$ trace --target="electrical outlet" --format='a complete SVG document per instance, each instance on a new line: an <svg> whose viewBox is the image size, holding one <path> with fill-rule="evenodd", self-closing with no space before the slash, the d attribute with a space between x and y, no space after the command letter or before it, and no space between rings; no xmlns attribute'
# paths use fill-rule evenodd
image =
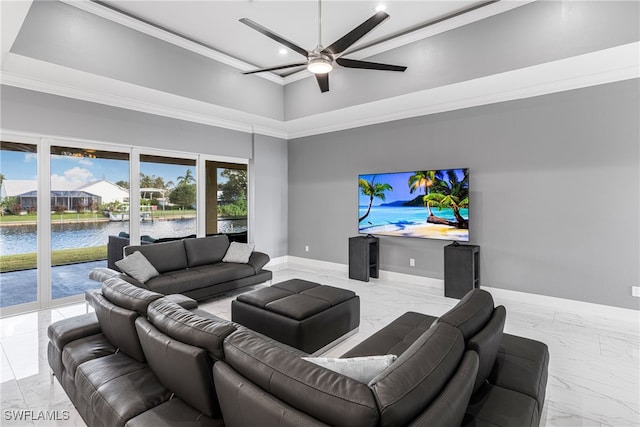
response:
<svg viewBox="0 0 640 427"><path fill-rule="evenodd" d="M305 252L309 252L309 247L307 244L305 247Z"/></svg>
<svg viewBox="0 0 640 427"><path fill-rule="evenodd" d="M632 296L636 297L640 297L640 286L632 286Z"/></svg>
<svg viewBox="0 0 640 427"><path fill-rule="evenodd" d="M409 260L409 266L414 267L415 267L415 259L411 258Z"/></svg>

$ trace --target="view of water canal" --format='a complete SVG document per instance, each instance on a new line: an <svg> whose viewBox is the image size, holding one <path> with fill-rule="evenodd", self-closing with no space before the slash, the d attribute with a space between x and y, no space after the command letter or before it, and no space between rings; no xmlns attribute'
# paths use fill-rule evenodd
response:
<svg viewBox="0 0 640 427"><path fill-rule="evenodd" d="M107 245L109 235L117 235L121 232L129 233L129 222L86 222L52 223L52 230L51 249L56 250ZM0 256L6 255L35 252L37 235L35 223L27 225L3 225L0 229ZM184 236L196 233L196 218L191 218L183 219L147 221L141 223L141 235L146 235L156 238L179 236ZM246 219L241 219L233 220L219 220L219 228L221 232L246 231Z"/></svg>

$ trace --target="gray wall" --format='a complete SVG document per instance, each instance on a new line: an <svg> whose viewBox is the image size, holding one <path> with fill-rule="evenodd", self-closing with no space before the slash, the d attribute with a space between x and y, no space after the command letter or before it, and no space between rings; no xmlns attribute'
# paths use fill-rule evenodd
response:
<svg viewBox="0 0 640 427"><path fill-rule="evenodd" d="M283 120L283 86L255 76L243 76L239 70L116 23L57 1L34 1L22 27L11 49L14 53L174 94L272 118Z"/></svg>
<svg viewBox="0 0 640 427"><path fill-rule="evenodd" d="M287 174L286 141L273 138L257 136L255 144L250 134L127 110L6 86L1 86L2 94L0 109L0 122L4 130L27 132L45 136L77 138L140 147L147 147L196 153L252 159L252 172L258 194L253 208L258 218L254 240L258 248L265 251L272 257L286 255L287 229L286 202ZM275 204L271 198L275 193L286 196Z"/></svg>
<svg viewBox="0 0 640 427"><path fill-rule="evenodd" d="M405 73L336 68L330 75L330 91L320 95L315 79L307 78L285 86L285 118L289 120L386 98L487 76L626 44L640 40L640 1L536 1L507 12L433 36L369 58L373 61L407 66Z"/></svg>
<svg viewBox="0 0 640 427"><path fill-rule="evenodd" d="M638 118L640 85L638 79L600 86L410 119L292 140L289 144L289 255L348 264L348 237L357 235L357 174L462 167L470 167L470 242L481 246L481 283L488 286L622 307L639 309L639 299L631 297L631 286L640 284L639 272L640 162ZM443 247L449 242L395 237L381 237L381 269L443 279ZM416 267L409 267L409 258L416 258Z"/></svg>
<svg viewBox="0 0 640 427"><path fill-rule="evenodd" d="M255 177L254 186L254 201L256 208L254 212L255 224L252 231L256 244L256 249L269 254L272 259L278 257L288 255L288 188L287 184L288 172L287 140L255 134L254 139L254 155L250 165L250 169Z"/></svg>

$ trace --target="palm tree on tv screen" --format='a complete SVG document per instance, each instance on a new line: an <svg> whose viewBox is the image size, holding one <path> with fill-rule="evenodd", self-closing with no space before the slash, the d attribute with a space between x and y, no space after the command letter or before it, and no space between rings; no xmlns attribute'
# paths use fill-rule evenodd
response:
<svg viewBox="0 0 640 427"><path fill-rule="evenodd" d="M468 229L468 221L461 216L460 212L460 208L468 207L469 202L468 175L468 171L465 171L464 176L460 180L454 170L448 170L444 173L440 172L436 174L434 183L429 194L425 195L423 199L426 205L436 207L439 209L447 208L451 208L456 219L457 223L453 224L458 228L464 229ZM441 218L436 218L432 215L426 220L429 222L442 223Z"/></svg>
<svg viewBox="0 0 640 427"><path fill-rule="evenodd" d="M385 201L385 191L389 191L393 190L392 186L387 183L375 183L375 175L370 182L364 179L359 179L359 187L362 194L369 197L369 203L368 208L366 212L363 216L359 218L359 222L363 221L370 213L372 205L374 198L378 198L383 201Z"/></svg>
<svg viewBox="0 0 640 427"><path fill-rule="evenodd" d="M429 187L433 185L435 178L435 170L429 171L416 171L413 175L409 177L408 182L410 193L412 194L417 191L423 190L425 197L428 193ZM428 216L433 216L431 209L428 203L425 203L425 207L427 208L428 212Z"/></svg>

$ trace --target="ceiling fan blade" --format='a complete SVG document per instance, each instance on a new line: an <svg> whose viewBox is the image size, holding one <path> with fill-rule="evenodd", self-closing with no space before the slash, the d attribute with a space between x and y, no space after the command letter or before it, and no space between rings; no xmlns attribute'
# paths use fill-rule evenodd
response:
<svg viewBox="0 0 640 427"><path fill-rule="evenodd" d="M239 21L268 37L287 47L296 52L308 58L309 52L301 47L279 35L257 23L247 18L243 18L239 20Z"/></svg>
<svg viewBox="0 0 640 427"><path fill-rule="evenodd" d="M251 74L269 71L273 71L278 70L290 68L302 66L306 66L308 62L301 62L297 63L294 63L281 65L272 67L264 68L257 69L243 72L243 74Z"/></svg>
<svg viewBox="0 0 640 427"><path fill-rule="evenodd" d="M330 74L327 73L323 74L315 74L315 76L319 86L322 93L329 91L329 75Z"/></svg>
<svg viewBox="0 0 640 427"><path fill-rule="evenodd" d="M343 52L369 32L384 21L390 16L387 13L380 11L338 40L323 50L322 53L327 54L339 54Z"/></svg>
<svg viewBox="0 0 640 427"><path fill-rule="evenodd" d="M403 72L408 68L405 66L401 66L386 64L365 61L349 59L345 58L339 58L335 61L340 65L347 68L355 68L377 70L394 71L398 71Z"/></svg>

